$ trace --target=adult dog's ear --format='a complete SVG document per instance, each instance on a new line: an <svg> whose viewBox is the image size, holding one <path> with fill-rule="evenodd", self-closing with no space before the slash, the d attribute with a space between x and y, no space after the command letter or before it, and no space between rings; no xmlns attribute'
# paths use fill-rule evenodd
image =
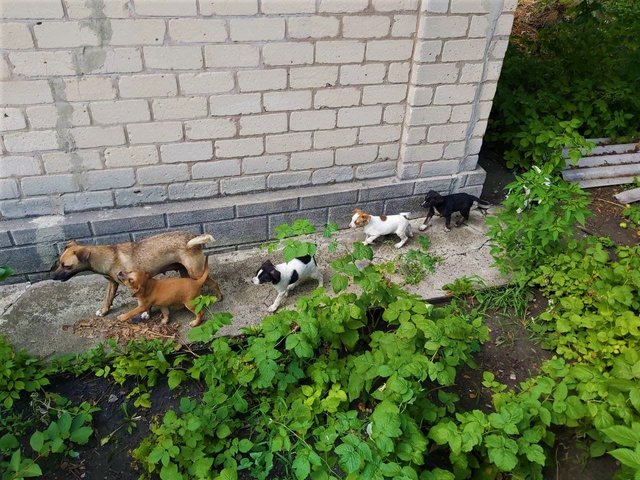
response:
<svg viewBox="0 0 640 480"><path fill-rule="evenodd" d="M78 249L75 253L76 256L80 262L84 263L88 263L90 256L90 251L86 249L82 248L83 249Z"/></svg>
<svg viewBox="0 0 640 480"><path fill-rule="evenodd" d="M67 249L78 245L76 241L75 240L71 240L67 242L65 246L65 249Z"/></svg>

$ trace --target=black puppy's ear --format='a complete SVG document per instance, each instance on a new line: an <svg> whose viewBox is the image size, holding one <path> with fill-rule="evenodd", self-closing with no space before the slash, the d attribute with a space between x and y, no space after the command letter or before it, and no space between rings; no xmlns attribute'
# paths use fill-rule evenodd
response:
<svg viewBox="0 0 640 480"><path fill-rule="evenodd" d="M90 252L86 249L81 249L76 252L76 256L80 262L85 263L89 261L90 256Z"/></svg>

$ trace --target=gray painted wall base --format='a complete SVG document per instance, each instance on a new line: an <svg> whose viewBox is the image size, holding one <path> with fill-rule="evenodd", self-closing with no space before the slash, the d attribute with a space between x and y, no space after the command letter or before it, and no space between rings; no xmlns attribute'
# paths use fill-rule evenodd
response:
<svg viewBox="0 0 640 480"><path fill-rule="evenodd" d="M274 237L275 228L282 223L289 223L298 218L307 218L317 226L323 226L328 222L335 222L342 228L347 228L353 208L357 206L374 214L391 214L411 210L416 218L425 214L420 204L425 193L432 189L442 193L465 192L480 196L486 175L485 171L479 167L475 170L449 175L406 181L384 179L234 196L213 199L159 204L149 206L86 212L61 216L50 216L0 222L0 265L8 265L15 271L15 275L3 283L15 283L25 281L38 281L49 277L49 272L66 241L74 239L82 243L107 244L134 241L169 230L188 230L197 233L211 233L215 239L212 251L232 250L258 244Z"/></svg>

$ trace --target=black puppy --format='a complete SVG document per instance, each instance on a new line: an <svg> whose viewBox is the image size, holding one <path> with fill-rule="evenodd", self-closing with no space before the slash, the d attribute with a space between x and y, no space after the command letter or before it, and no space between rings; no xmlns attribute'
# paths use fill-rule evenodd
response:
<svg viewBox="0 0 640 480"><path fill-rule="evenodd" d="M438 192L431 190L427 194L423 203L422 207L430 209L424 222L419 228L420 232L426 229L436 210L441 216L445 217L445 231L450 231L450 223L452 214L456 212L460 212L463 218L456 222L456 228L469 218L469 214L474 202L478 202L478 208L485 216L489 203L467 193L458 193L442 196Z"/></svg>

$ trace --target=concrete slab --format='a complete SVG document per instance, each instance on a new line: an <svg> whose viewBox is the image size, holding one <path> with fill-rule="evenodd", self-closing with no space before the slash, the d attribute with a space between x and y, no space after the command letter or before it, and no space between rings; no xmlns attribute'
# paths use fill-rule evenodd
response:
<svg viewBox="0 0 640 480"><path fill-rule="evenodd" d="M91 318L103 299L106 286L105 280L97 275L76 276L65 283L46 281L33 284L19 284L0 287L0 335L5 335L14 346L44 357L71 352L80 352L104 339L99 336L92 338L82 337L63 327L82 319ZM443 296L442 286L464 275L477 275L485 279L488 285L501 285L507 281L492 265L484 219L478 211L473 210L469 224L445 234L443 218L433 218L431 227L424 232L417 232L422 219L412 220L415 235L427 235L432 239L430 253L443 257L434 274L428 276L419 284L405 287L428 300ZM228 311L234 315L233 324L220 332L227 335L237 334L242 327L256 324L268 314L267 309L275 297L275 290L267 285L254 286L250 281L263 260L271 257L275 264L281 260L281 252L269 255L265 250L255 249L212 255L209 261L213 275L219 280L225 299L213 307L213 312ZM374 242L374 262L394 260L410 249L419 247L415 240L411 240L399 251L392 246L397 240L394 236ZM328 241L318 234L309 237L320 246L316 257L325 277L325 284L330 287L329 281L332 273L327 265L340 254L330 254L327 249ZM118 292L112 311L103 321L113 321L117 315L135 306L135 302L124 288ZM171 321L180 323L179 336L184 340L189 329L188 323L193 315L183 309L172 311ZM313 290L317 285L313 282L296 288L281 308L291 307L300 296ZM349 246L355 241L364 239L362 230L346 230L338 233L339 241ZM395 275L394 280L402 284L403 279Z"/></svg>

